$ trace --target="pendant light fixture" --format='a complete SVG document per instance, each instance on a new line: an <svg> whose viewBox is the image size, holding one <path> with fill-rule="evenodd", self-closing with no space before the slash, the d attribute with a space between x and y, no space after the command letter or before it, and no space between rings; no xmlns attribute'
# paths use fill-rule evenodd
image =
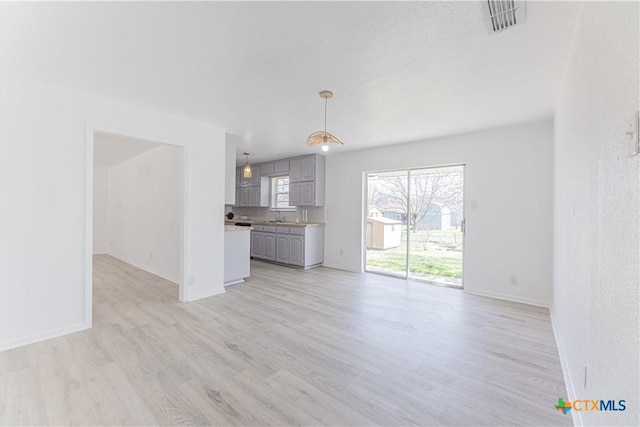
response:
<svg viewBox="0 0 640 427"><path fill-rule="evenodd" d="M251 153L244 153L246 160L243 170L243 177L246 178L252 178L252 173L251 166L248 159L248 155Z"/></svg>
<svg viewBox="0 0 640 427"><path fill-rule="evenodd" d="M313 147L319 144L322 144L322 151L329 151L329 143L344 144L340 140L331 134L327 132L326 128L327 116L327 105L328 99L333 97L333 93L330 91L322 91L318 94L325 100L324 121L324 131L319 131L315 132L308 136L307 141L307 146Z"/></svg>

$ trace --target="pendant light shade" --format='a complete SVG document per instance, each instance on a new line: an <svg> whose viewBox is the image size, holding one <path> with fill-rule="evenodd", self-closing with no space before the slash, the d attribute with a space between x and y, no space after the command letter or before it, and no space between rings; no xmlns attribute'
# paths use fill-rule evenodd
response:
<svg viewBox="0 0 640 427"><path fill-rule="evenodd" d="M324 123L324 130L315 132L309 135L306 142L309 147L314 147L320 144L322 145L322 151L328 151L329 147L328 143L329 144L339 144L343 145L343 142L333 135L327 132L326 128L327 116L327 103L329 98L333 97L333 93L330 91L323 91L319 93L320 97L325 100Z"/></svg>
<svg viewBox="0 0 640 427"><path fill-rule="evenodd" d="M252 178L252 173L251 166L249 162L248 157L249 153L244 153L246 160L243 170L243 177L246 178Z"/></svg>

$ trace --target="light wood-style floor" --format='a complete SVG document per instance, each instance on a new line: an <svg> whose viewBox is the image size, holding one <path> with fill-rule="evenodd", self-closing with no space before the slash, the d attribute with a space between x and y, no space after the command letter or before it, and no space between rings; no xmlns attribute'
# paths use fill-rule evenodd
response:
<svg viewBox="0 0 640 427"><path fill-rule="evenodd" d="M519 304L468 295L462 291L369 274L358 274L324 268L302 271L253 261L251 278L245 283L226 288L228 293L185 305L177 302L178 286L108 256L94 257L94 327L90 330L0 353L0 425L152 425L161 424L226 425L570 425L571 419L552 407L559 397L566 394L547 310Z"/></svg>

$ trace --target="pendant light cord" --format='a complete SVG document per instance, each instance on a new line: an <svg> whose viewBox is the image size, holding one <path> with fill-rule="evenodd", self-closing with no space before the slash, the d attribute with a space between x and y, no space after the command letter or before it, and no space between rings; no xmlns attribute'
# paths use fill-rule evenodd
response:
<svg viewBox="0 0 640 427"><path fill-rule="evenodd" d="M327 123L327 105L328 99L329 98L325 97L325 101L324 118L324 132L326 137L327 131L326 133Z"/></svg>

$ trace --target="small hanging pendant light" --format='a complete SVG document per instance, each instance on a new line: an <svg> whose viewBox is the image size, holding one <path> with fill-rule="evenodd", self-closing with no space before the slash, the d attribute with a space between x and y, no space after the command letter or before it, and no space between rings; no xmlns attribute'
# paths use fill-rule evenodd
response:
<svg viewBox="0 0 640 427"><path fill-rule="evenodd" d="M243 170L243 177L246 178L252 178L252 173L251 166L249 162L248 157L249 153L244 152L246 153L244 153L246 160Z"/></svg>
<svg viewBox="0 0 640 427"><path fill-rule="evenodd" d="M327 100L332 97L333 97L333 93L330 91L322 91L318 94L325 100L324 123L324 131L319 131L315 132L308 136L307 141L307 146L313 147L319 144L322 144L322 150L326 152L329 150L329 143L334 143L343 145L343 142L331 134L327 132L326 128L327 114Z"/></svg>

